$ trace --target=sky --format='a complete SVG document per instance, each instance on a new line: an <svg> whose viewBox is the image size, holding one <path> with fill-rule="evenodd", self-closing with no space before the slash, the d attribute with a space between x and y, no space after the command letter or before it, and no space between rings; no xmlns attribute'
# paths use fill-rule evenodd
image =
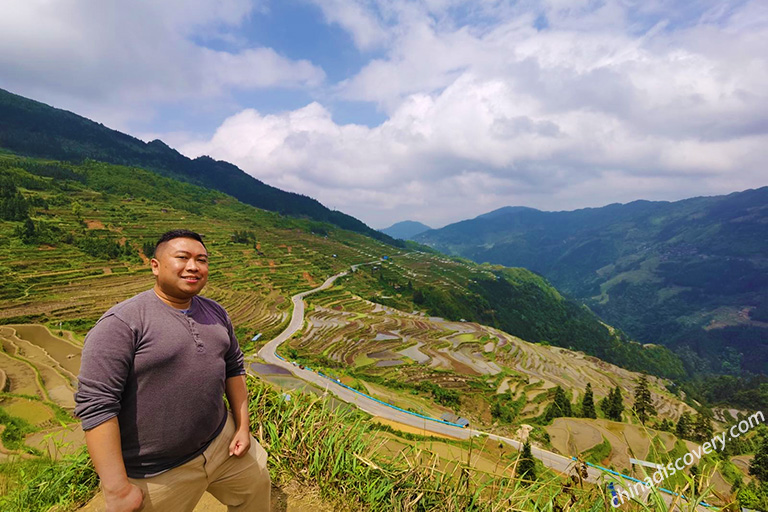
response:
<svg viewBox="0 0 768 512"><path fill-rule="evenodd" d="M674 200L703 195L717 195L768 185L768 3L764 0L543 0L161 0L0 0L0 88L62 108L148 141L159 138L189 157L208 156L234 163L249 174L273 186L314 197L327 206L348 213L379 229L403 220L417 220L436 228L505 206L527 206L545 210L569 210L637 200Z"/></svg>

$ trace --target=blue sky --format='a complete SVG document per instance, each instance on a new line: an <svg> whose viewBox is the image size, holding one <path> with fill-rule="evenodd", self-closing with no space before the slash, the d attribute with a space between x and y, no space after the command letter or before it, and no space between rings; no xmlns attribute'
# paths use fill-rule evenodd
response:
<svg viewBox="0 0 768 512"><path fill-rule="evenodd" d="M571 209L639 199L666 200L724 193L767 185L768 129L768 5L765 1L573 0L518 1L494 0L181 0L114 2L99 0L5 1L0 22L0 87L80 114L146 140L160 138L190 157L206 155L232 162L254 176L277 187L306 194L379 228L410 218L437 227L508 205L520 205L549 210Z"/></svg>

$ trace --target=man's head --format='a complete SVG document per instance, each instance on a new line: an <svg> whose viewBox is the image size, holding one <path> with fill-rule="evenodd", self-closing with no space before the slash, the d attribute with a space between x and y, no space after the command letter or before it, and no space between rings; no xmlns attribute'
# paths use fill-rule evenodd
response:
<svg viewBox="0 0 768 512"><path fill-rule="evenodd" d="M157 242L151 264L153 273L156 277L156 291L160 297L175 305L187 302L201 291L207 282L208 274L208 257L207 250L200 235L188 230L174 230L163 234Z"/></svg>

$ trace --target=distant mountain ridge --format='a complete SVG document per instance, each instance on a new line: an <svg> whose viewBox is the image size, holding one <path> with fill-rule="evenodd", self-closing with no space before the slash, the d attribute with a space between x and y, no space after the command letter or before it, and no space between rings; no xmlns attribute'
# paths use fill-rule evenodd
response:
<svg viewBox="0 0 768 512"><path fill-rule="evenodd" d="M381 229L380 231L392 237L397 239L410 240L415 236L431 229L432 228L420 222L415 221L406 220L394 224L387 228Z"/></svg>
<svg viewBox="0 0 768 512"><path fill-rule="evenodd" d="M158 140L147 143L126 134L113 130L75 114L0 89L0 146L23 155L72 161L91 159L122 165L141 167L165 175L224 192L250 205L287 215L302 216L365 234L394 245L402 247L402 243L369 227L359 220L342 212L331 210L312 198L299 194L284 191L261 182L228 162L215 160L207 156L190 159Z"/></svg>
<svg viewBox="0 0 768 512"><path fill-rule="evenodd" d="M768 186L722 196L700 197L673 202L640 201L564 212L545 212L530 208L508 207L415 236L415 240L439 250L474 260L528 268L546 277L559 289L583 301L609 323L621 328L634 338L644 342L660 343L674 348L692 372L740 373L766 373L768 364Z"/></svg>

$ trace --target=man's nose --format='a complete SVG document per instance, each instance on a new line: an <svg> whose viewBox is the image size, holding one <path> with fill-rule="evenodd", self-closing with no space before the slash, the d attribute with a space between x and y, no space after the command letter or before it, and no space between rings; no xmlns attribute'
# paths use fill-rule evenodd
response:
<svg viewBox="0 0 768 512"><path fill-rule="evenodd" d="M188 271L197 271L198 269L198 262L193 258L187 259L187 263L185 269Z"/></svg>

